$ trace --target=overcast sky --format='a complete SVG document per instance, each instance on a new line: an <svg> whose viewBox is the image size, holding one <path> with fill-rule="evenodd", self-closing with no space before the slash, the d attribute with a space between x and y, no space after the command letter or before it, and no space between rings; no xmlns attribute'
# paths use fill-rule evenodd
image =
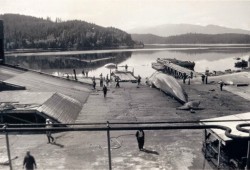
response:
<svg viewBox="0 0 250 170"><path fill-rule="evenodd" d="M106 27L111 26L126 30L138 27L153 26L168 24L174 24L183 23L205 25L212 24L229 27L246 29L250 30L250 0L233 0L229 1L223 0L177 0L101 0L0 0L0 14L9 13L16 13L46 18L48 16L54 20L57 17L63 20L68 20L77 19L82 20Z"/></svg>

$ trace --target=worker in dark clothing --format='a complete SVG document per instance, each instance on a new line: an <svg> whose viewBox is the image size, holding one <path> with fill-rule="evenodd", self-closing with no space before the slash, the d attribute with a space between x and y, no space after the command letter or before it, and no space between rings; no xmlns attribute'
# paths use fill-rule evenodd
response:
<svg viewBox="0 0 250 170"><path fill-rule="evenodd" d="M35 158L31 155L29 151L27 151L25 158L24 156L23 165L23 169L25 166L26 170L34 170L32 169L37 168L36 161L35 163Z"/></svg>
<svg viewBox="0 0 250 170"><path fill-rule="evenodd" d="M222 91L223 90L224 82L222 80L220 83L220 90Z"/></svg>
<svg viewBox="0 0 250 170"><path fill-rule="evenodd" d="M183 83L185 84L187 76L185 72L183 75Z"/></svg>
<svg viewBox="0 0 250 170"><path fill-rule="evenodd" d="M203 73L201 77L202 78L202 82L204 85L205 76Z"/></svg>
<svg viewBox="0 0 250 170"><path fill-rule="evenodd" d="M127 72L128 66L126 63L125 68L126 73Z"/></svg>
<svg viewBox="0 0 250 170"><path fill-rule="evenodd" d="M138 146L140 151L143 150L145 136L144 131L141 129L139 129L136 133L137 140L138 142Z"/></svg>
<svg viewBox="0 0 250 170"><path fill-rule="evenodd" d="M100 79L100 87L103 87L103 81L104 81L102 76Z"/></svg>
<svg viewBox="0 0 250 170"><path fill-rule="evenodd" d="M193 77L193 72L191 71L190 76L191 80Z"/></svg>
<svg viewBox="0 0 250 170"><path fill-rule="evenodd" d="M140 75L138 75L138 85L140 85L141 79Z"/></svg>
<svg viewBox="0 0 250 170"><path fill-rule="evenodd" d="M119 78L117 77L115 78L116 84L116 88L119 87L120 87L119 82Z"/></svg>
<svg viewBox="0 0 250 170"><path fill-rule="evenodd" d="M93 89L96 89L96 83L94 78L93 81Z"/></svg>
<svg viewBox="0 0 250 170"><path fill-rule="evenodd" d="M104 96L105 98L107 93L107 88L104 84L103 86L103 90Z"/></svg>
<svg viewBox="0 0 250 170"><path fill-rule="evenodd" d="M205 79L206 84L208 84L208 74L207 76L206 74Z"/></svg>

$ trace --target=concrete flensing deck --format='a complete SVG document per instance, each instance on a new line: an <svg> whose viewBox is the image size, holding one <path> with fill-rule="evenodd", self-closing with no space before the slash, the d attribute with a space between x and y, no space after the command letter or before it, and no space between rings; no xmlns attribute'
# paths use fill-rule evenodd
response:
<svg viewBox="0 0 250 170"><path fill-rule="evenodd" d="M123 122L130 121L153 121L176 120L194 120L205 119L224 115L235 114L241 112L250 111L249 101L243 99L226 91L221 92L215 85L210 85L192 84L194 80L191 80L191 85L183 85L191 100L201 100L201 107L206 108L203 110L198 110L195 114L185 111L174 109L181 105L163 93L155 89L142 85L138 89L136 84L128 83L120 83L121 88L115 88L114 82L112 84L105 99L99 86L94 92L93 90L86 101L76 122L94 122L119 121ZM142 152L138 151L136 139L133 131L111 132L112 160L113 169L193 169L212 169L210 165L205 159L201 151L203 136L202 130L182 130L170 131L145 131L146 135L145 147L148 152ZM10 135L11 154L13 159L16 155L18 158L12 162L14 169L21 169L24 155L28 149L35 156L39 169L108 169L108 154L107 147L106 132L66 132L55 134L58 144L51 145L47 144L47 140L45 135ZM0 163L7 159L6 148L4 144L0 149ZM5 143L5 137L0 135L0 142ZM10 169L5 166L0 166L1 169ZM215 89L215 91L209 91L209 89ZM232 103L237 103L237 105L232 105Z"/></svg>

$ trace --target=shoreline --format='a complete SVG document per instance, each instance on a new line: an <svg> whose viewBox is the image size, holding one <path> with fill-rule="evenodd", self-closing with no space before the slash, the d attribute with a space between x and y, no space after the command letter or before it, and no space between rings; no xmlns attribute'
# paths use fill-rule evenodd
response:
<svg viewBox="0 0 250 170"><path fill-rule="evenodd" d="M198 50L229 49L250 49L250 44L147 44L148 47L140 48L123 48L107 49L103 49L83 50L62 50L54 49L56 50L50 49L52 50L30 49L32 50L27 49L23 49L20 51L5 51L5 55L8 56L16 56L14 55L23 56L29 56L36 55L40 56L57 55L76 55L85 54L106 53L110 53L129 52L144 51L148 51L175 50ZM24 50L23 52L21 51Z"/></svg>

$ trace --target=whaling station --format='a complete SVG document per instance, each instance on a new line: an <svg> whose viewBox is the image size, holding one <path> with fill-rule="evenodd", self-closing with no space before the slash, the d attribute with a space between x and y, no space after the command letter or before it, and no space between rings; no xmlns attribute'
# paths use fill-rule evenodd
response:
<svg viewBox="0 0 250 170"><path fill-rule="evenodd" d="M97 123L86 122L83 115L85 104L89 96L92 92L90 84L64 78L57 77L40 72L30 70L16 66L12 66L5 63L4 48L4 32L3 21L0 21L0 106L1 134L6 138L6 149L3 153L8 159L4 164L0 162L0 169L8 167L11 169L21 169L13 165L13 159L10 146L9 137L18 133L24 135L29 134L44 133L47 129L45 127L45 120L48 118L54 122L55 126L49 130L54 132L85 131L107 132L107 149L108 165L105 169L112 169L112 159L111 154L110 131L133 131L138 130L138 126L142 129L150 131L167 130L185 130L204 129L204 139L200 138L203 144L202 150L207 161L213 163L215 169L226 165L236 169L250 169L250 142L249 131L246 127L250 126L249 122L250 112L233 115L195 121L171 121L165 122L157 121L151 122L135 121L116 121L113 119ZM174 97L185 104L188 100L182 92L181 88L173 77L178 78L182 79L185 75L191 78L201 76L192 69L195 63L189 63L189 68L183 67L170 60L164 59L158 59L157 62L152 64L153 68L164 73L157 74L153 77L149 78L148 83L160 89ZM135 83L137 79L132 72L128 72L116 71L113 76L118 77L121 82L131 81ZM163 85L164 81L160 80L163 77L174 86L170 88ZM169 77L166 73L173 75Z"/></svg>

